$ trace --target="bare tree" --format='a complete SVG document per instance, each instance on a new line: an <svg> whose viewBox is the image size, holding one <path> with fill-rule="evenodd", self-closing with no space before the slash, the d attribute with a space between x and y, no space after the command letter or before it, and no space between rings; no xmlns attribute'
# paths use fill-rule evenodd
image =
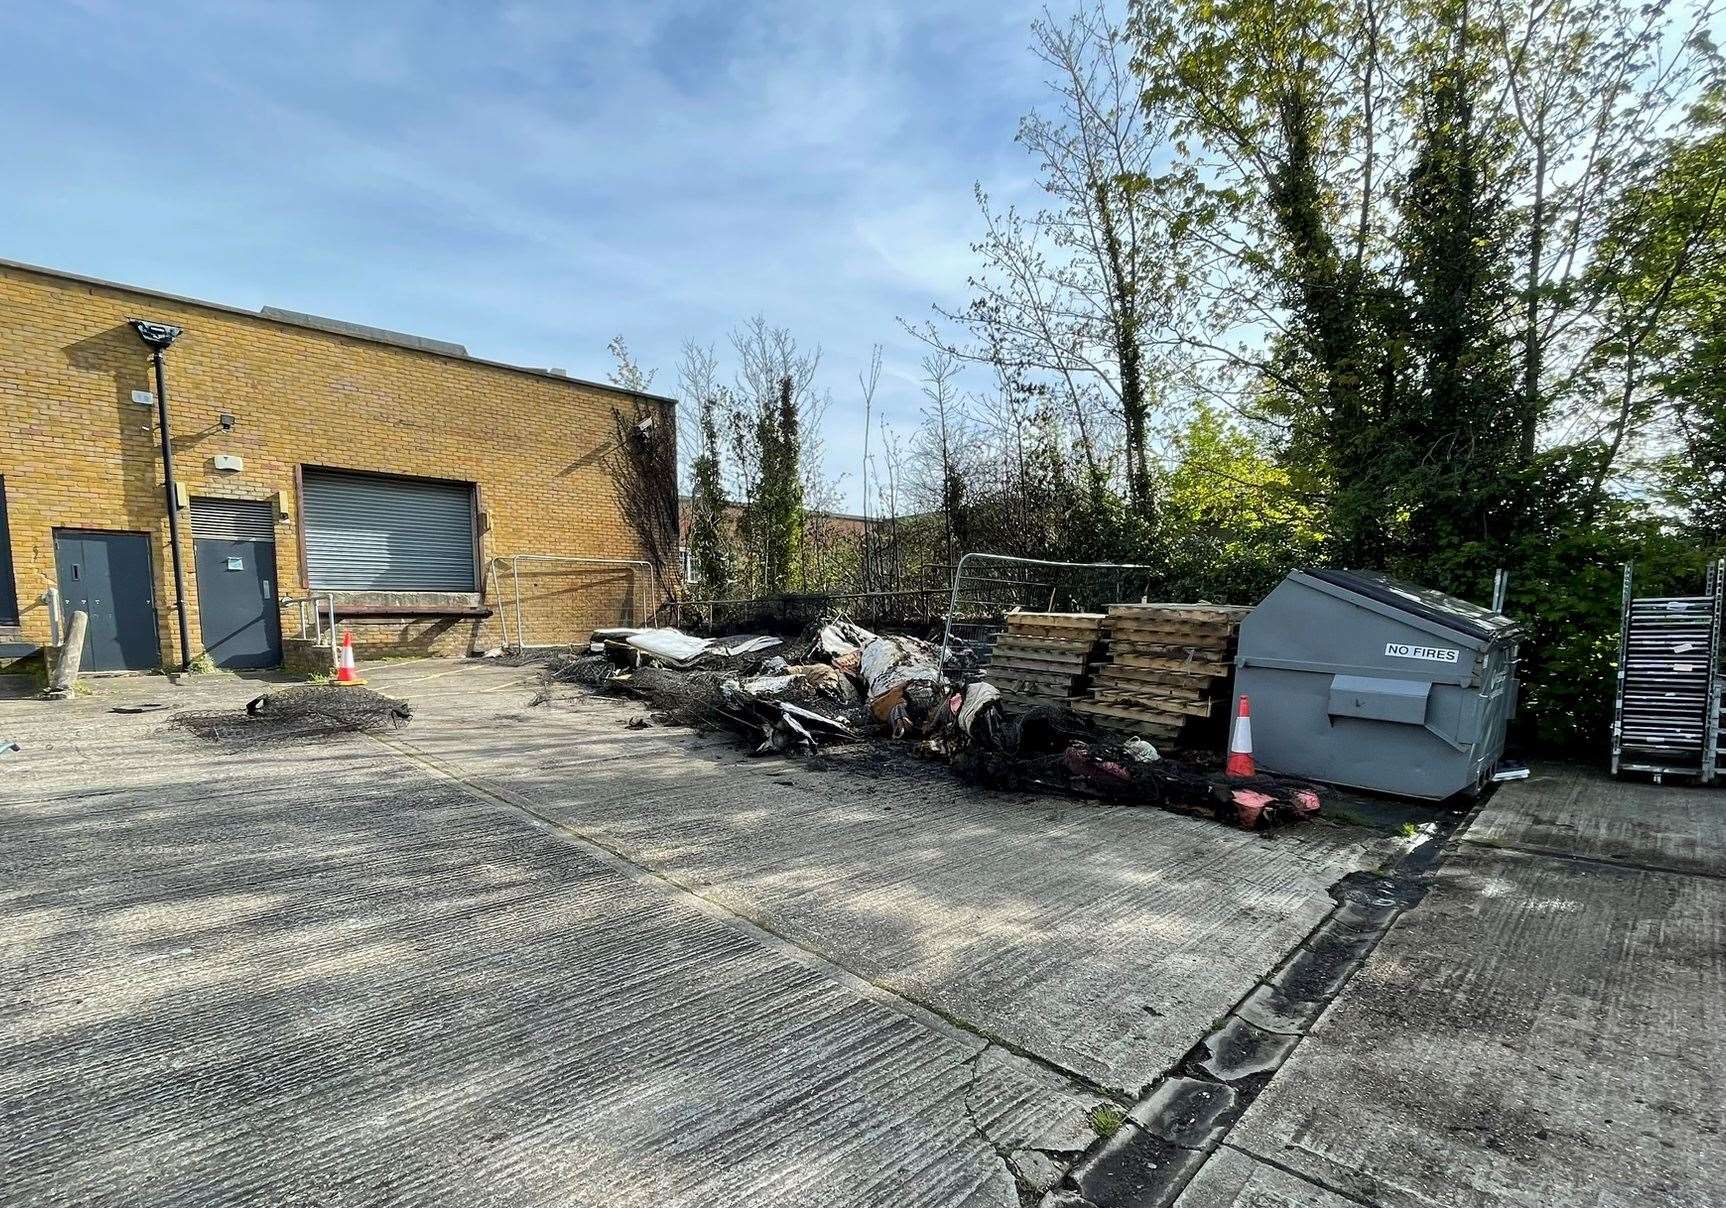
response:
<svg viewBox="0 0 1726 1208"><path fill-rule="evenodd" d="M1524 183L1522 281L1518 327L1522 350L1520 419L1522 458L1530 459L1552 406L1569 404L1605 344L1622 345L1631 334L1596 283L1609 279L1598 263L1611 217L1622 209L1625 191L1637 184L1701 83L1720 63L1708 33L1719 13L1712 0L1690 6L1684 16L1663 0L1647 4L1628 0L1491 0L1487 15L1488 31L1503 71L1496 105L1518 138ZM1596 401L1615 414L1613 403L1582 392L1584 413ZM1565 435L1574 435L1589 421L1573 414Z"/></svg>
<svg viewBox="0 0 1726 1208"><path fill-rule="evenodd" d="M973 298L963 310L936 309L938 317L968 334L965 340L948 340L932 325L912 333L962 359L998 363L1013 373L1036 375L1063 407L1093 485L1101 487L1118 467L1133 505L1148 511L1154 507L1151 447L1156 416L1158 363L1177 304L1170 267L1182 254L1155 198L1156 160L1170 133L1167 119L1143 104L1124 38L1100 5L1087 5L1063 22L1046 13L1033 26L1033 52L1048 67L1055 105L1051 113L1034 112L1022 119L1016 140L1036 159L1049 206L1032 214L995 210L980 187L976 192L986 231L975 247L983 266L971 282Z"/></svg>
<svg viewBox="0 0 1726 1208"><path fill-rule="evenodd" d="M870 474L870 439L873 420L873 404L881 373L882 345L877 343L872 346L867 370L859 372L859 386L863 404L864 432L862 447L861 483L862 529L858 586L863 591L871 590L873 571L869 508Z"/></svg>
<svg viewBox="0 0 1726 1208"><path fill-rule="evenodd" d="M921 414L922 421L913 439L906 483L908 497L919 510L940 515L943 559L950 565L954 559L955 521L964 502L969 471L969 424L956 380L963 362L947 351L937 350L922 358L922 391L926 401Z"/></svg>
<svg viewBox="0 0 1726 1208"><path fill-rule="evenodd" d="M900 510L899 488L903 473L904 459L902 442L890 426L883 421L881 435L881 460L884 473L876 475L878 509L884 518L882 538L879 551L881 580L879 586L885 590L899 590L903 585L904 554Z"/></svg>

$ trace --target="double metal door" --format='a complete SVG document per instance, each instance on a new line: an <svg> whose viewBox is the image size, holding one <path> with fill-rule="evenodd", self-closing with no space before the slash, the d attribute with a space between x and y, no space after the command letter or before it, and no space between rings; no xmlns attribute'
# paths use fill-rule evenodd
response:
<svg viewBox="0 0 1726 1208"><path fill-rule="evenodd" d="M54 536L58 582L65 616L81 610L88 616L82 655L83 671L151 670L162 666L153 574L148 537L141 533L88 530L56 530Z"/></svg>

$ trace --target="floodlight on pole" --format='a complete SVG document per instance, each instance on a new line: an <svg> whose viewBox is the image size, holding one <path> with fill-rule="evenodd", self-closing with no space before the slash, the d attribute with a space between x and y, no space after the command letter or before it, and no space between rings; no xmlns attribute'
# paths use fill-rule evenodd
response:
<svg viewBox="0 0 1726 1208"><path fill-rule="evenodd" d="M164 492L168 519L171 562L174 576L181 670L189 670L191 657L184 568L180 544L176 486L169 423L168 401L165 380L165 352L184 331L178 326L132 317L128 321L140 339L150 350L153 363L162 459L164 472Z"/></svg>

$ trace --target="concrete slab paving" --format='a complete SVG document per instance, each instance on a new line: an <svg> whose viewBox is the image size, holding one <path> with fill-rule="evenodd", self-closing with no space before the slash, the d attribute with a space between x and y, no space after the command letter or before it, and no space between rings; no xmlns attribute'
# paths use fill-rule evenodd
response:
<svg viewBox="0 0 1726 1208"><path fill-rule="evenodd" d="M1345 875L1388 859L1395 847L1375 832L1323 824L1256 836L1185 816L1054 798L979 792L935 768L832 757L828 770L794 761L749 758L726 739L702 740L682 730L625 730L640 705L583 695L565 709L523 709L520 701L462 693L428 699L401 741L475 784L518 796L587 837L880 984L1099 1086L1137 1097L1313 929L1335 905L1327 890Z"/></svg>
<svg viewBox="0 0 1726 1208"><path fill-rule="evenodd" d="M1404 915L1228 1136L1228 1144L1338 1196L1384 1208L1506 1208L1511 1205L1685 1206L1722 1203L1726 1168L1726 881L1504 851L1464 843L1451 853L1426 901ZM1191 1208L1260 1200L1217 1198L1243 1167L1227 1157L1224 1171L1195 1183L1182 1205ZM1264 1203L1304 1203L1279 1191L1266 1191ZM1253 1167L1251 1178L1282 1186L1284 1181Z"/></svg>
<svg viewBox="0 0 1726 1208"><path fill-rule="evenodd" d="M1529 780L1504 784L1466 834L1467 842L1718 876L1726 874L1726 801L1719 789L1679 783L1654 784L1636 777L1614 779L1575 765L1551 764L1533 766Z"/></svg>
<svg viewBox="0 0 1726 1208"><path fill-rule="evenodd" d="M0 717L32 759L0 788L0 1156L0 1204L133 1204L1008 1205L1021 1202L1007 1158L1024 1146L1075 1152L1090 1138L1083 1114L1097 1099L1057 1076L642 880L580 844L356 737L296 750L216 751L162 733L158 718L107 714L108 698ZM211 689L244 700L246 684Z"/></svg>
<svg viewBox="0 0 1726 1208"><path fill-rule="evenodd" d="M203 744L168 725L165 713L114 714L116 702L235 708L272 684L248 677L121 678L54 709L0 702L0 728L26 746L0 773L0 1029L20 1057L0 1071L0 1201L372 1203L1013 1205L1042 1191L1092 1139L1084 1113L1113 1087L1132 1096L1163 1073L1332 909L1329 886L1394 849L1372 831L1321 825L1263 838L1168 813L969 791L930 767L864 759L760 760L682 729L625 730L641 706L604 698L533 708L533 672L494 664L421 662L367 666L372 687L413 700L417 715L402 734L240 750Z"/></svg>
<svg viewBox="0 0 1726 1208"><path fill-rule="evenodd" d="M1176 1202L1176 1208L1359 1208L1360 1200L1341 1196L1225 1145L1213 1154Z"/></svg>

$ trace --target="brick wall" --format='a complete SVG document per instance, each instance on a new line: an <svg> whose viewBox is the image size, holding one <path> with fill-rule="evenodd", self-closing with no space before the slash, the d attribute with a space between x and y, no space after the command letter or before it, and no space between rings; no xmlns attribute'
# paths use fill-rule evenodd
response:
<svg viewBox="0 0 1726 1208"><path fill-rule="evenodd" d="M612 443L612 407L634 408L631 396L565 379L345 336L189 302L0 265L0 412L6 419L0 450L23 632L34 641L48 640L49 620L37 597L56 582L53 530L58 527L137 531L151 536L163 661L177 663L177 629L155 410L130 401L132 392L154 390L149 353L125 320L140 316L185 328L166 356L176 477L192 495L262 500L281 494L290 515L277 526L276 555L280 595L302 589L295 467L311 465L475 482L480 488L482 559L522 553L641 559L640 544L618 507L603 455ZM651 587L622 567L553 568L523 563L521 582L526 630L532 642L569 641L652 608ZM488 620L354 621L356 643L393 652L454 655L503 643L505 616ZM180 513L193 653L199 650L196 580L188 513ZM496 608L501 586L512 640L515 628L513 579L503 572L480 586L483 603ZM242 472L217 472L210 462L217 453L242 456ZM232 433L217 425L223 411L237 418ZM297 632L295 612L286 611L283 634Z"/></svg>

